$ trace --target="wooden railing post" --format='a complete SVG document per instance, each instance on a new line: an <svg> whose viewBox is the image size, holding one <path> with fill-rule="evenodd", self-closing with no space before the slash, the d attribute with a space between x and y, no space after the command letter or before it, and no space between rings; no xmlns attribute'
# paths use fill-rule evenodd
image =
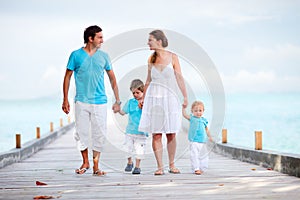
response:
<svg viewBox="0 0 300 200"><path fill-rule="evenodd" d="M255 131L255 150L262 150L262 131Z"/></svg>
<svg viewBox="0 0 300 200"><path fill-rule="evenodd" d="M36 138L39 139L40 137L40 127L36 127Z"/></svg>
<svg viewBox="0 0 300 200"><path fill-rule="evenodd" d="M227 129L222 129L222 143L227 143Z"/></svg>
<svg viewBox="0 0 300 200"><path fill-rule="evenodd" d="M50 132L53 132L54 128L53 127L53 122L50 122Z"/></svg>
<svg viewBox="0 0 300 200"><path fill-rule="evenodd" d="M21 148L21 134L16 134L16 148Z"/></svg>
<svg viewBox="0 0 300 200"><path fill-rule="evenodd" d="M64 119L60 118L60 127L63 127L63 120Z"/></svg>

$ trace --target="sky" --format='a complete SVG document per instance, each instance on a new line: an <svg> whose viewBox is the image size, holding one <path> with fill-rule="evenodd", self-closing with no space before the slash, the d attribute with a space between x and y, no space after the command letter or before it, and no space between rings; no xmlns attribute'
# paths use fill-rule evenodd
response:
<svg viewBox="0 0 300 200"><path fill-rule="evenodd" d="M58 95L62 95L62 83L65 69L70 52L83 46L83 32L86 27L96 24L103 28L104 41L128 31L145 28L154 28L171 30L184 35L194 41L202 47L215 65L221 78L226 94L243 92L264 93L273 93L300 92L300 4L300 0L212 0L208 1L200 0L157 0L147 1L137 0L121 1L111 0L107 1L95 0L0 0L0 52L1 58L0 71L0 99L28 99ZM182 72L186 68L182 66ZM120 69L114 68L115 72Z"/></svg>

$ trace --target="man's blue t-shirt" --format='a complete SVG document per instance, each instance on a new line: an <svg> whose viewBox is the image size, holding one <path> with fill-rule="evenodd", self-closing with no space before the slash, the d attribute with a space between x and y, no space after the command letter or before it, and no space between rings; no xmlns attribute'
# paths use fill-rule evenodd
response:
<svg viewBox="0 0 300 200"><path fill-rule="evenodd" d="M147 135L146 133L138 131L139 124L141 116L142 111L138 106L138 100L137 100L134 98L132 98L127 101L122 109L127 115L128 113L128 124L126 128L126 133L134 134L138 134Z"/></svg>
<svg viewBox="0 0 300 200"><path fill-rule="evenodd" d="M107 103L107 99L105 91L104 80L104 70L111 70L112 68L110 60L108 56L104 51L98 50L91 56L82 48L73 51L70 56L67 66L67 69L74 71L76 90L75 102L78 101L85 103L92 104L103 104Z"/></svg>
<svg viewBox="0 0 300 200"><path fill-rule="evenodd" d="M189 141L193 142L206 143L207 139L207 134L205 129L207 126L208 122L205 118L201 117L196 117L192 115L190 117L190 125L189 129L188 136Z"/></svg>

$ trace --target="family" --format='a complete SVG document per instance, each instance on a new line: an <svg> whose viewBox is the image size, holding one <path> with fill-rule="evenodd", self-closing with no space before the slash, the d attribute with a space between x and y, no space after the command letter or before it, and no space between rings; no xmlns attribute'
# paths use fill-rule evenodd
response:
<svg viewBox="0 0 300 200"><path fill-rule="evenodd" d="M72 52L69 58L63 82L63 98L62 109L67 115L70 111L70 104L68 98L70 81L74 71L76 89L75 102L75 129L74 138L82 157L82 165L74 172L78 174L83 174L90 168L88 147L90 138L92 142L93 168L93 176L102 176L107 173L99 168L99 162L106 136L107 129L106 125L107 115L107 97L105 92L104 77L104 72L107 73L114 95L115 101L112 107L113 112L123 115L128 114L128 123L126 129L125 140L125 144L129 151L135 154L135 165L133 162L132 154L128 155L125 171L134 174L141 174L140 162L144 158L146 141L148 134L152 134L152 147L157 163L157 168L153 175L164 175L163 154L163 148L162 139L166 136L169 165L169 173L179 174L180 170L176 167L174 162L176 149L176 135L179 131L181 127L181 115L190 122L188 137L190 148L190 157L193 174L200 175L208 168L208 156L201 155L201 150L205 145L207 138L212 142L212 138L208 129L208 121L202 116L204 112L204 104L200 101L193 102L190 115L185 112L188 105L187 93L179 62L178 56L165 48L168 46L168 40L163 31L159 30L154 30L149 33L148 42L148 46L153 53L149 56L147 77L145 83L139 79L132 80L129 88L134 98L127 100L121 110L121 103L116 78L108 54L100 49L103 39L102 29L98 26L94 25L85 29L84 34L84 42L85 46ZM179 102L178 96L174 91L179 88L183 97L183 103Z"/></svg>

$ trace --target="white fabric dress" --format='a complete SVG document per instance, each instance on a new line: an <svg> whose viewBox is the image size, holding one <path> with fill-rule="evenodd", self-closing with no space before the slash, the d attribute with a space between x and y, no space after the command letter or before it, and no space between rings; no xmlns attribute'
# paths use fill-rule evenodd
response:
<svg viewBox="0 0 300 200"><path fill-rule="evenodd" d="M158 67L154 65L150 66L151 68L151 81L147 89L142 110L142 114L139 127L139 131L150 133L178 133L180 129L181 125L181 112L180 102L178 96L178 87L173 67L171 62L166 66L160 66Z"/></svg>

